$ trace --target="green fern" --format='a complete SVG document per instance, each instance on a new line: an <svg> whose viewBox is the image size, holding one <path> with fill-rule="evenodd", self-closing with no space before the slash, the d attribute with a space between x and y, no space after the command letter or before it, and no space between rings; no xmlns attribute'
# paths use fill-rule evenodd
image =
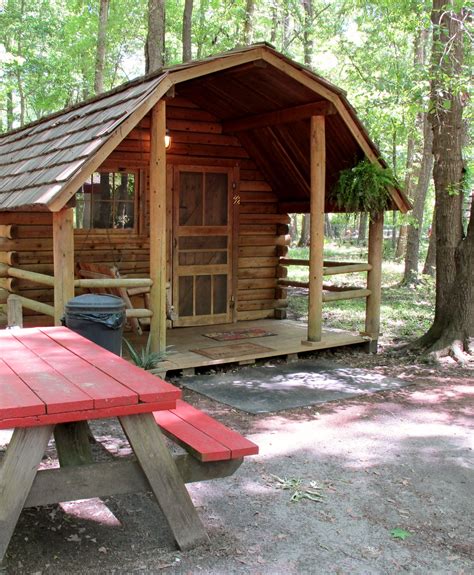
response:
<svg viewBox="0 0 474 575"><path fill-rule="evenodd" d="M155 352L151 350L151 338L149 334L146 345L139 350L132 345L125 337L123 340L128 350L132 362L139 367L148 370L155 368L157 364L164 360L166 353L165 351Z"/></svg>
<svg viewBox="0 0 474 575"><path fill-rule="evenodd" d="M365 159L352 168L341 171L337 182L333 190L332 195L338 207L348 212L363 211L372 214L380 213L389 208L390 204L390 195L389 188L397 186L397 182L390 168L384 168Z"/></svg>

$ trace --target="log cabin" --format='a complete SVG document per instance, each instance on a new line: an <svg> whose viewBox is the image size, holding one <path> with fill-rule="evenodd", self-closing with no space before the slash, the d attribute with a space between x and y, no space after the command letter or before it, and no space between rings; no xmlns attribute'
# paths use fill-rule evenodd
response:
<svg viewBox="0 0 474 575"><path fill-rule="evenodd" d="M284 354L365 342L375 346L379 332L383 213L370 222L368 262L348 265L323 262L324 214L336 210L329 193L341 172L364 158L381 164L380 155L341 89L265 44L257 44L201 60L166 68L0 136L0 304L6 309L8 299L22 306L25 326L59 323L67 301L82 289L103 286L150 286L149 309L142 305L126 313L132 317L149 317L152 348L163 351L170 342L176 350L166 363L181 368ZM311 213L308 326L296 326L285 320L287 256L289 213ZM323 329L323 302L358 296L366 299L366 323L360 333L333 333ZM262 345L233 343L235 354L207 356L190 350L220 346L203 336L208 331L236 329L236 325L266 328L277 335ZM328 293L323 288L324 276L348 271L367 271L367 289ZM122 278L113 280L81 279L74 275L79 261L117 267ZM406 212L411 206L401 190L391 188L391 209ZM171 323L166 314L167 288L175 312Z"/></svg>

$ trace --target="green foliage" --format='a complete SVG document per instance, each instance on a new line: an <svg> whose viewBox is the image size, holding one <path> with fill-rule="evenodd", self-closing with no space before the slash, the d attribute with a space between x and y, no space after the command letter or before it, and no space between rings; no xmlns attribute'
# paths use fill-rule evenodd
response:
<svg viewBox="0 0 474 575"><path fill-rule="evenodd" d="M151 338L149 334L146 345L139 350L134 346L125 338L123 340L126 346L132 362L139 367L148 370L155 368L164 358L167 352L155 352L151 350Z"/></svg>
<svg viewBox="0 0 474 575"><path fill-rule="evenodd" d="M397 539L404 540L412 535L413 534L405 530L398 528L396 528L392 530L391 529L390 533L393 538Z"/></svg>
<svg viewBox="0 0 474 575"><path fill-rule="evenodd" d="M365 159L352 168L341 171L337 182L332 192L334 198L338 207L350 212L357 211L367 212L371 215L382 212L389 207L390 199L389 186L395 187L397 184L392 172L389 168L384 168Z"/></svg>

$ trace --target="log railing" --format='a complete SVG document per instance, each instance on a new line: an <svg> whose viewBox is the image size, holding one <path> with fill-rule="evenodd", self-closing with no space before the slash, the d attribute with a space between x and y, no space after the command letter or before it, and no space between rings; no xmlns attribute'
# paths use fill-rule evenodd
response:
<svg viewBox="0 0 474 575"><path fill-rule="evenodd" d="M357 298L367 298L372 292L368 289L364 289L356 287L342 287L325 284L323 284L323 302L339 301ZM370 271L373 267L367 263L360 263L323 261L323 276L330 276L340 274L356 273ZM281 279L277 280L280 287L296 287L309 288L309 282L295 281L297 280ZM294 265L303 266L309 266L309 260L301 259L280 258L279 265L287 267Z"/></svg>
<svg viewBox="0 0 474 575"><path fill-rule="evenodd" d="M54 287L54 277L46 274L34 272L10 266L5 263L0 263L0 286L10 292L10 296L7 299L7 310L9 321L9 325L18 325L18 315L23 313L20 311L25 308L54 318L54 306L12 293L16 288L15 280L19 279L29 281L33 283ZM74 281L74 287L79 288L97 289L116 288L151 288L153 281L148 278L109 278L105 279L78 279ZM126 318L151 318L153 314L151 310L143 308L126 309ZM14 324L10 324L10 317L14 317Z"/></svg>

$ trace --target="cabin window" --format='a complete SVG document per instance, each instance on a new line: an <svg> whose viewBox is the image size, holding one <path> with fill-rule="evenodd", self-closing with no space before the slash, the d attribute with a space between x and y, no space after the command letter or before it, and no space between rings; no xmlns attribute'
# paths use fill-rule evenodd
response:
<svg viewBox="0 0 474 575"><path fill-rule="evenodd" d="M136 173L122 172L95 172L90 177L81 187L76 194L76 199L74 223L76 229L107 229L122 230L135 228L135 212L137 177Z"/></svg>

